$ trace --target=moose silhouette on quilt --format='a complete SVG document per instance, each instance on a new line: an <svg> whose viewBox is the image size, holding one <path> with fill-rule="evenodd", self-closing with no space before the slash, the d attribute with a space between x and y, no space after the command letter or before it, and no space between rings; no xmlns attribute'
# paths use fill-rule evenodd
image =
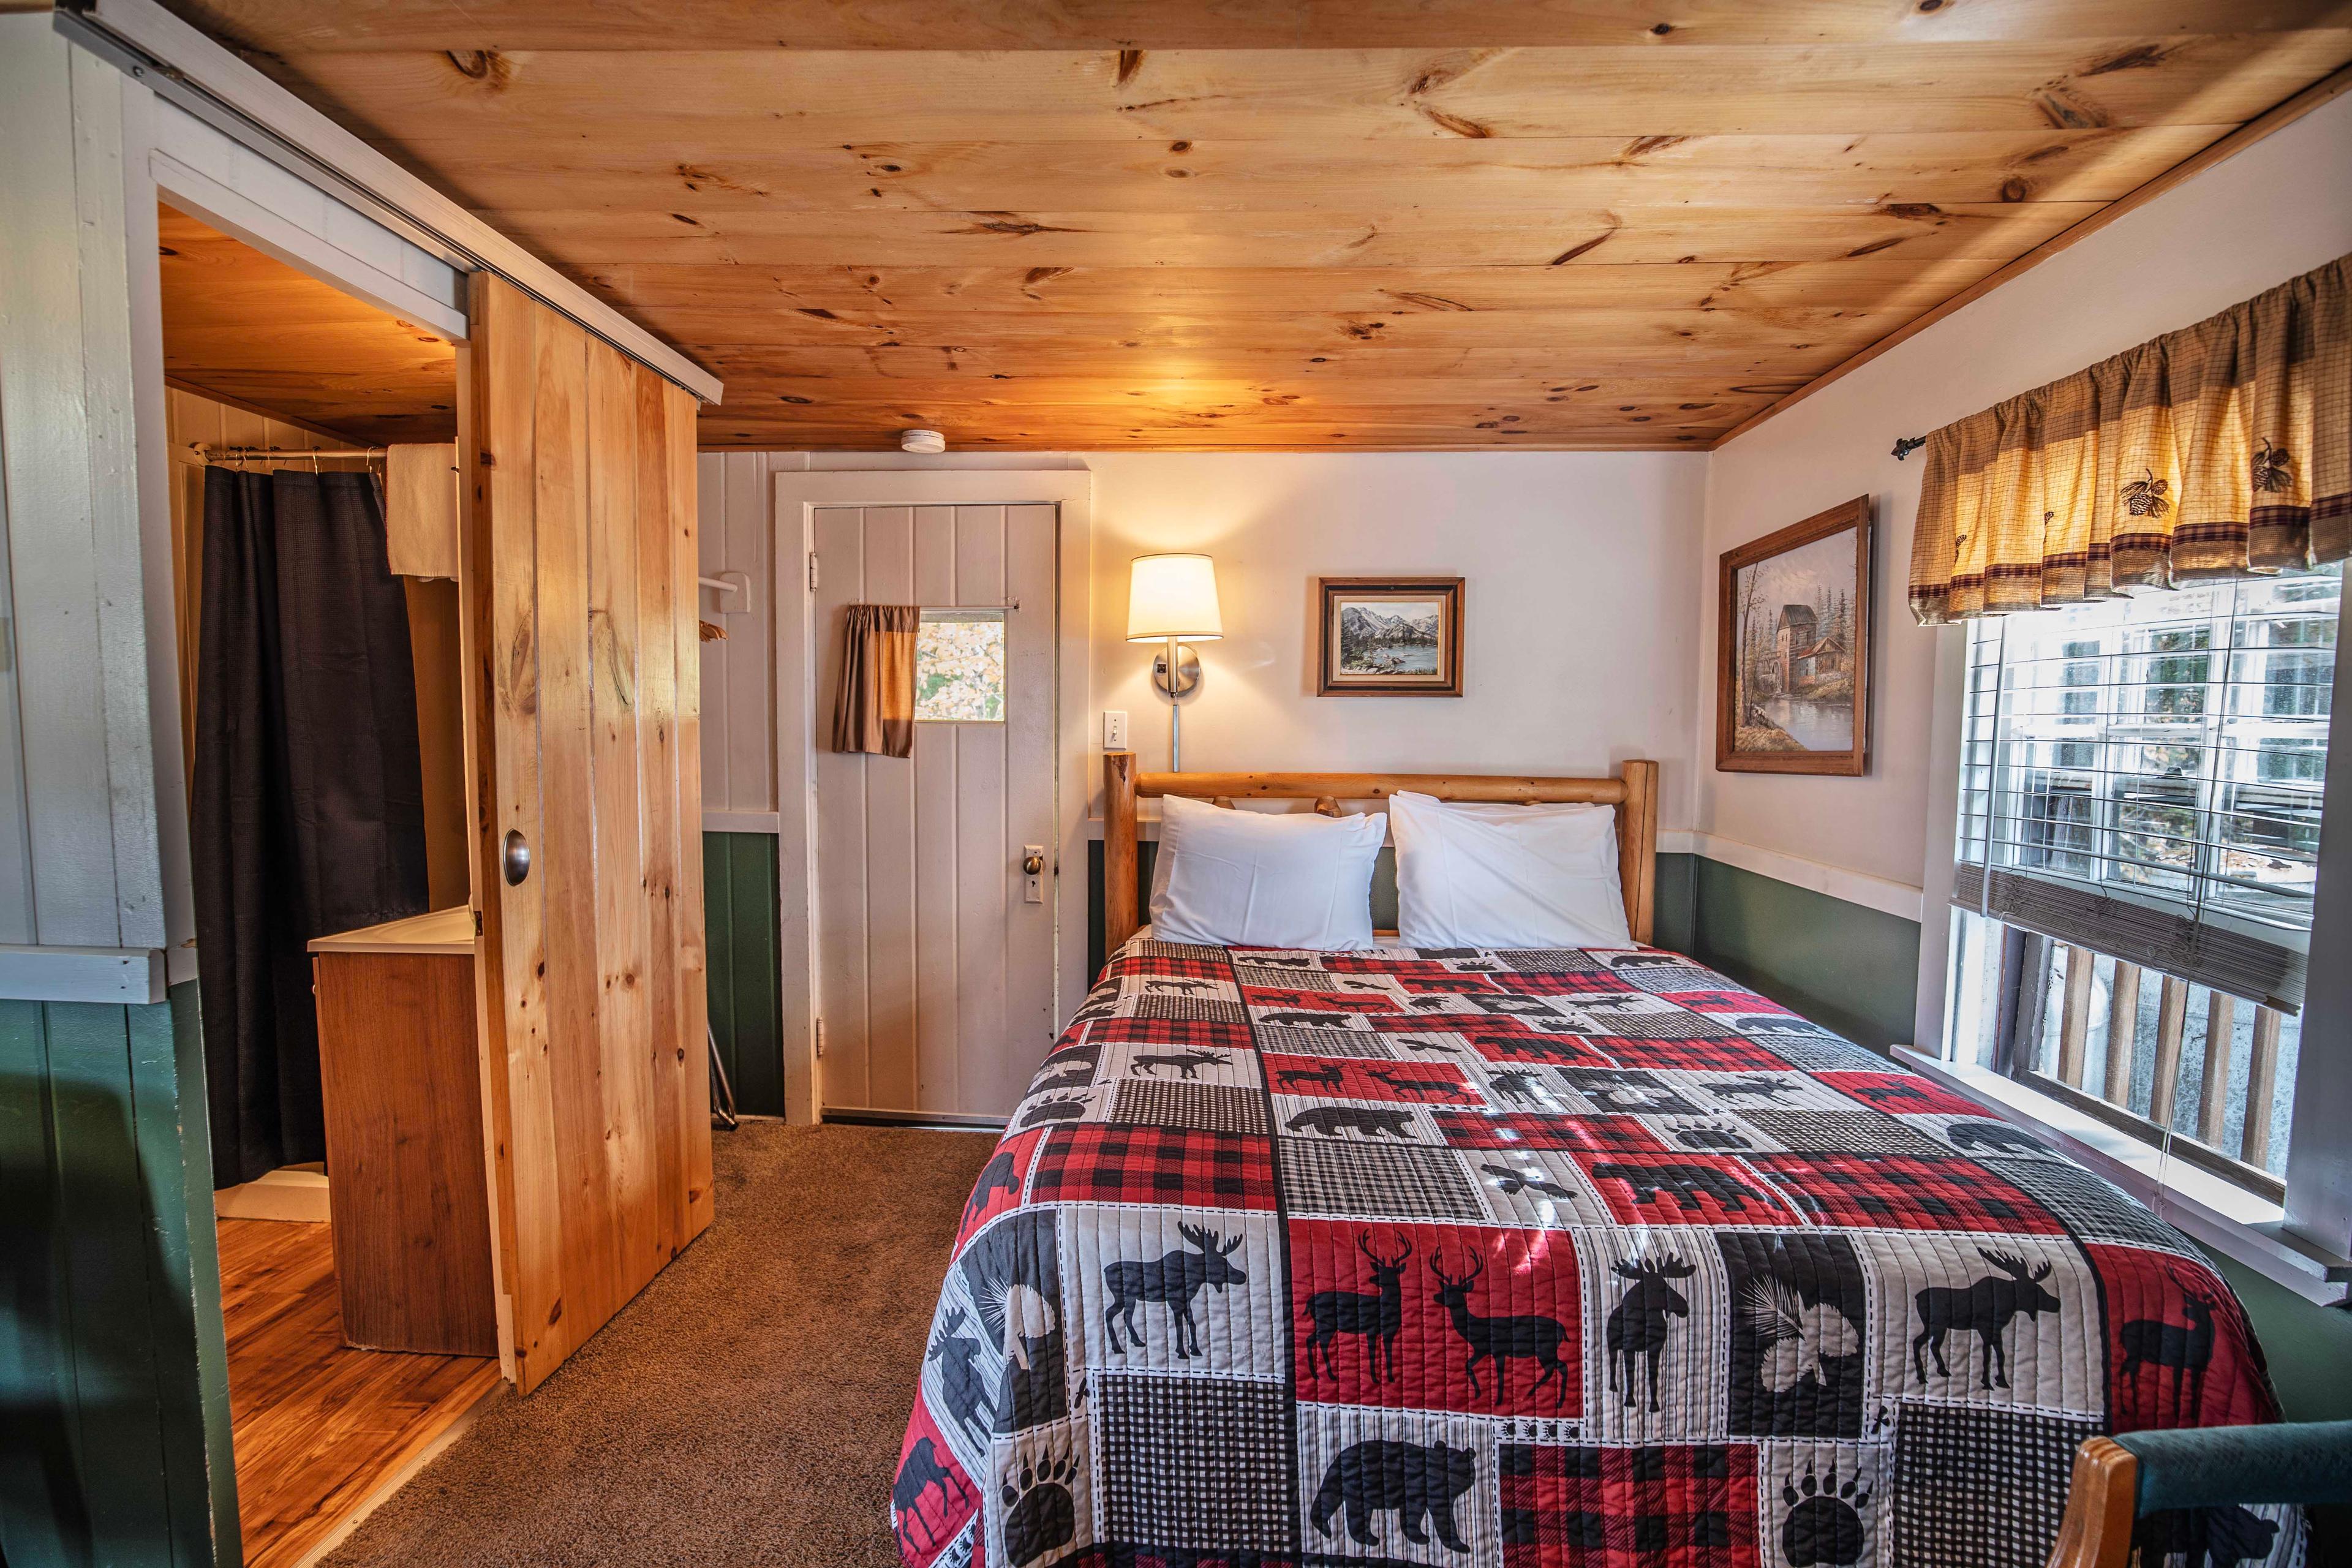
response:
<svg viewBox="0 0 2352 1568"><path fill-rule="evenodd" d="M2277 1419L2260 1352L2235 1297L2185 1238L2134 1201L2017 1127L1679 956L1656 950L1276 952L1160 944L1144 933L1123 947L1045 1061L971 1193L937 1307L889 1509L908 1568L1182 1568L1393 1564L1509 1568L2004 1568L2043 1562L2059 1527L2074 1448L2095 1433ZM2142 1533L2145 1563L2292 1565L2303 1549L2300 1515L2273 1507L2162 1518Z"/></svg>

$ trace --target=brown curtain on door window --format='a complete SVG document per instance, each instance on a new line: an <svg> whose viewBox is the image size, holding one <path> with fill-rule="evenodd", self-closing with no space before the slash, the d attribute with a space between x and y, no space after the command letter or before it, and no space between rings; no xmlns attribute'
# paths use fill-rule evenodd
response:
<svg viewBox="0 0 2352 1568"><path fill-rule="evenodd" d="M2115 596L2123 590L2299 569L2352 557L2352 257L2342 258L2210 318L1935 431L1929 438L1913 551L1909 604L1925 625Z"/></svg>
<svg viewBox="0 0 2352 1568"><path fill-rule="evenodd" d="M914 726L915 658L919 613L919 606L862 604L846 606L839 685L835 696L833 750L842 752L869 752L904 758L911 755Z"/></svg>

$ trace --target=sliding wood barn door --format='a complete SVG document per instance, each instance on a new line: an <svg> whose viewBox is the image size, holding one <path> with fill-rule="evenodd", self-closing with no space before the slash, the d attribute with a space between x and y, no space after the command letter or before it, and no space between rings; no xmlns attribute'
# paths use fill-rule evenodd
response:
<svg viewBox="0 0 2352 1568"><path fill-rule="evenodd" d="M701 876L694 398L503 280L474 275L467 417L476 458L467 588L473 637L468 690L475 754L486 1086L499 1251L502 1323L519 1387L530 1392L709 1223L711 1192Z"/></svg>

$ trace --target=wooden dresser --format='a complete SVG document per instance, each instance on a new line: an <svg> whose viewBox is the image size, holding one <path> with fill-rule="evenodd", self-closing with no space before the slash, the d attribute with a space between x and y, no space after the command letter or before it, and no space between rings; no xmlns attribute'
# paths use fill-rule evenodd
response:
<svg viewBox="0 0 2352 1568"><path fill-rule="evenodd" d="M312 941L334 1249L345 1341L362 1348L496 1356L498 1341L478 1047L473 922L469 908L458 907Z"/></svg>

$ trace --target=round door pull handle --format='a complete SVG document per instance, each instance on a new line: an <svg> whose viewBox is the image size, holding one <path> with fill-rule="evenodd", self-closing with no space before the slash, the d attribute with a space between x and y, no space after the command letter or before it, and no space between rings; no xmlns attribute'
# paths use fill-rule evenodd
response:
<svg viewBox="0 0 2352 1568"><path fill-rule="evenodd" d="M528 878L531 864L531 852L526 838L519 829L510 829L504 837L502 866L505 881L510 886L519 886Z"/></svg>
<svg viewBox="0 0 2352 1568"><path fill-rule="evenodd" d="M1045 868L1045 860L1042 854L1031 853L1024 857L1023 863L1023 869L1026 875L1034 876L1042 874Z"/></svg>

